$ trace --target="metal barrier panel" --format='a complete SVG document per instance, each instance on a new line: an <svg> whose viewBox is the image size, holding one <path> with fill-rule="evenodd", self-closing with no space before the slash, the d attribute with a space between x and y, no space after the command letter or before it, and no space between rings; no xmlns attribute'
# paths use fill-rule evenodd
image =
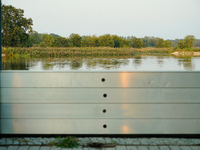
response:
<svg viewBox="0 0 200 150"><path fill-rule="evenodd" d="M17 71L1 71L1 130L2 134L200 134L200 72L76 72L51 72L47 71L41 72Z"/></svg>

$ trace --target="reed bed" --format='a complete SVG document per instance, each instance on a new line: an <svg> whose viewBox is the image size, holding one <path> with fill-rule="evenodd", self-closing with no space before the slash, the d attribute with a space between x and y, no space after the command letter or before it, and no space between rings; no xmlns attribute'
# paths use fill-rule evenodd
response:
<svg viewBox="0 0 200 150"><path fill-rule="evenodd" d="M169 53L173 52L173 49L171 48L142 48L138 49L132 48L120 48L100 47L83 47L79 48L75 47L69 48L51 48L53 47L45 48L37 47L25 48L21 48L15 47L17 48L4 48L2 49L2 53L9 57L30 57L34 58L49 57L74 57L78 56L85 57L90 56L94 57L115 56L132 56L139 53L152 53L150 54L157 53Z"/></svg>

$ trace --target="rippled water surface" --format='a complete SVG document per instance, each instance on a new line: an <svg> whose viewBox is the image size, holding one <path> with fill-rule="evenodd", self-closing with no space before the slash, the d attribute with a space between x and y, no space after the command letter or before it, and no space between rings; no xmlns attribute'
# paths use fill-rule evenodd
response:
<svg viewBox="0 0 200 150"><path fill-rule="evenodd" d="M99 58L93 57L87 57L65 58L7 58L3 57L3 70L35 70L39 71L43 70L60 71L68 71L72 70L87 71L200 71L200 57L184 56L162 55L134 55L136 56L129 57L123 56L125 57L103 57Z"/></svg>

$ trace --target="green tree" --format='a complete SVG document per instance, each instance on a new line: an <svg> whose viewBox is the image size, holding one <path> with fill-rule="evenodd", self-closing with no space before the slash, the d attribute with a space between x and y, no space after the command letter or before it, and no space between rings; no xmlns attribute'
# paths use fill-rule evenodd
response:
<svg viewBox="0 0 200 150"><path fill-rule="evenodd" d="M98 47L99 45L98 41L98 37L94 35L92 37L94 44L95 47Z"/></svg>
<svg viewBox="0 0 200 150"><path fill-rule="evenodd" d="M70 40L74 48L75 47L81 47L82 39L82 37L78 34L74 34L73 32L70 36Z"/></svg>
<svg viewBox="0 0 200 150"><path fill-rule="evenodd" d="M106 35L99 36L98 40L99 46L110 47L114 47L114 42L113 37L109 34L104 34Z"/></svg>
<svg viewBox="0 0 200 150"><path fill-rule="evenodd" d="M177 47L178 45L178 43L179 39L174 39L176 40L172 40L172 47Z"/></svg>
<svg viewBox="0 0 200 150"><path fill-rule="evenodd" d="M46 34L42 34L41 38L42 40L42 42L40 44L41 47L53 47L54 46L54 42L55 42L54 36Z"/></svg>
<svg viewBox="0 0 200 150"><path fill-rule="evenodd" d="M131 46L135 48L141 48L143 45L143 40L140 38L132 37L131 40Z"/></svg>
<svg viewBox="0 0 200 150"><path fill-rule="evenodd" d="M86 36L86 46L89 47L95 47L95 42L91 36Z"/></svg>
<svg viewBox="0 0 200 150"><path fill-rule="evenodd" d="M155 47L158 40L158 38L154 37L148 37L148 47Z"/></svg>
<svg viewBox="0 0 200 150"><path fill-rule="evenodd" d="M163 48L165 46L163 45L164 39L160 38L159 38L158 39L156 45L157 48Z"/></svg>
<svg viewBox="0 0 200 150"><path fill-rule="evenodd" d="M172 47L172 41L161 39L163 38L158 38L156 45L157 48L164 48L164 47L168 48Z"/></svg>
<svg viewBox="0 0 200 150"><path fill-rule="evenodd" d="M178 47L181 49L185 48L184 47L183 42L184 41L180 40L178 42Z"/></svg>
<svg viewBox="0 0 200 150"><path fill-rule="evenodd" d="M86 36L86 46L89 47L97 47L98 45L98 37L94 35L92 36Z"/></svg>
<svg viewBox="0 0 200 150"><path fill-rule="evenodd" d="M163 42L163 47L169 48L172 47L172 41L166 40Z"/></svg>
<svg viewBox="0 0 200 150"><path fill-rule="evenodd" d="M113 37L114 42L114 46L115 48L118 47L123 47L124 45L123 39L120 37L116 35L111 36Z"/></svg>
<svg viewBox="0 0 200 150"><path fill-rule="evenodd" d="M195 45L193 46L197 47L200 47L200 39L197 39Z"/></svg>
<svg viewBox="0 0 200 150"><path fill-rule="evenodd" d="M38 46L42 41L39 34L37 33L39 32L33 31L30 33L29 32L29 37L25 44L26 47Z"/></svg>
<svg viewBox="0 0 200 150"><path fill-rule="evenodd" d="M142 37L143 42L143 46L141 47L147 47L148 45L148 40L145 36L143 39Z"/></svg>
<svg viewBox="0 0 200 150"><path fill-rule="evenodd" d="M123 45L123 47L129 48L130 46L130 40L126 39L122 39Z"/></svg>
<svg viewBox="0 0 200 150"><path fill-rule="evenodd" d="M55 47L69 47L69 40L63 37L59 37L61 36L57 37L54 37L55 43L52 45Z"/></svg>
<svg viewBox="0 0 200 150"><path fill-rule="evenodd" d="M86 42L87 36L82 36L81 39L82 37L81 43L81 47L87 47L87 40Z"/></svg>
<svg viewBox="0 0 200 150"><path fill-rule="evenodd" d="M192 35L188 35L184 38L183 43L184 47L187 48L191 48L194 44L196 40L196 38Z"/></svg>
<svg viewBox="0 0 200 150"><path fill-rule="evenodd" d="M33 22L31 18L28 18L28 19L24 17L24 10L20 9L16 9L16 8L10 5L6 6L7 5L2 5L2 38L3 46L8 47L20 47L25 46L26 41L27 41L29 36L27 33L28 31L32 31L32 28Z"/></svg>

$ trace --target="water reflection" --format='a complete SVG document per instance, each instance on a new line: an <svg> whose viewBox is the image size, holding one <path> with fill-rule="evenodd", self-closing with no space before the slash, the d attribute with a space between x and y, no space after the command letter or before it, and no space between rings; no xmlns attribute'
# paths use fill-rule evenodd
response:
<svg viewBox="0 0 200 150"><path fill-rule="evenodd" d="M136 70L141 64L142 62L142 56L140 55L136 55L132 58L134 58L133 61L133 67L134 65Z"/></svg>
<svg viewBox="0 0 200 150"><path fill-rule="evenodd" d="M23 59L16 58L12 58L14 59L3 59L3 61L2 66L3 70L30 70L28 69L30 64L29 61L29 60L22 58ZM34 65L33 63L32 65Z"/></svg>
<svg viewBox="0 0 200 150"><path fill-rule="evenodd" d="M163 67L164 63L164 56L157 56L157 62L160 67Z"/></svg>
<svg viewBox="0 0 200 150"><path fill-rule="evenodd" d="M43 64L43 70L54 70L54 68L57 68L62 70L62 69L66 67L64 66L70 66L68 67L72 70L77 70L82 67L83 63L83 59L81 58L73 58L69 59L59 58L51 58L50 60L49 58L47 62L46 60ZM40 61L42 61L41 59Z"/></svg>
<svg viewBox="0 0 200 150"><path fill-rule="evenodd" d="M191 71L195 69L195 65L196 64L192 63L192 57L190 56L184 56L186 57L179 58L178 61L179 65L182 66L182 64L185 69L186 70Z"/></svg>
<svg viewBox="0 0 200 150"><path fill-rule="evenodd" d="M117 69L121 67L125 66L129 64L129 59L125 59L109 58L110 59L102 58L103 59L99 58L97 59L93 59L93 63L97 65L95 66L98 67L108 70L113 69Z"/></svg>
<svg viewBox="0 0 200 150"><path fill-rule="evenodd" d="M136 55L132 57L99 57L101 58L93 57L84 57L62 58L8 58L4 57L2 60L2 64L3 70L61 70L65 71L76 70L81 70L85 71L89 70L100 71L105 70L128 71L174 71L179 71L183 70L188 71L200 71L200 57L192 57L190 56L184 57L168 55Z"/></svg>

